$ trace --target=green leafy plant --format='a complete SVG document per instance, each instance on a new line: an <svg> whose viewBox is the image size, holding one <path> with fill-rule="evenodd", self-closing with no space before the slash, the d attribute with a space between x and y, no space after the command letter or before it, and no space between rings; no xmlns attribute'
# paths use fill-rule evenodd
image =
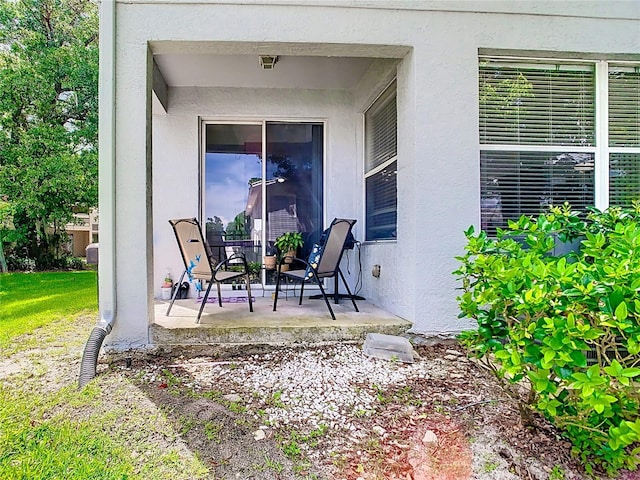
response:
<svg viewBox="0 0 640 480"><path fill-rule="evenodd" d="M313 447L317 446L320 439L325 436L329 428L326 424L320 424L317 428L311 431L306 435L294 429L292 429L278 436L279 443L285 455L292 460L298 460L304 457L302 444L306 444Z"/></svg>
<svg viewBox="0 0 640 480"><path fill-rule="evenodd" d="M223 424L211 421L207 421L204 426L204 432L208 440L216 443L220 443L221 439L221 433L224 427Z"/></svg>
<svg viewBox="0 0 640 480"><path fill-rule="evenodd" d="M462 317L477 321L477 329L464 332L460 340L471 355L478 357L496 374L510 394L518 400L523 423L531 423L533 412L540 412L555 424L572 443L574 453L580 457L589 473L600 467L611 474L622 468L635 469L640 461L640 269L640 204L630 209L612 208L603 213L593 209L584 217L572 211L569 206L555 207L537 218L523 217L497 233L497 238L489 238L485 232L476 233L472 227L466 233L466 254L457 258L462 265L453 273L461 280L463 293L458 297ZM579 251L553 256L555 243L583 237Z"/></svg>
<svg viewBox="0 0 640 480"><path fill-rule="evenodd" d="M549 475L549 480L565 480L565 475L563 469L556 465L555 464L552 470Z"/></svg>
<svg viewBox="0 0 640 480"><path fill-rule="evenodd" d="M302 451L300 445L295 437L292 434L292 438L282 444L282 449L284 453L288 458L293 460L298 458L302 456Z"/></svg>
<svg viewBox="0 0 640 480"><path fill-rule="evenodd" d="M304 243L301 232L285 232L275 240L275 245L279 252L283 255L290 251L296 252L298 248L302 248Z"/></svg>
<svg viewBox="0 0 640 480"><path fill-rule="evenodd" d="M278 391L273 392L270 396L266 398L266 403L267 405L279 408L286 408L286 406L282 400L281 399L283 392L280 390L276 390Z"/></svg>
<svg viewBox="0 0 640 480"><path fill-rule="evenodd" d="M248 268L250 276L252 281L256 281L259 282L260 278L261 271L262 265L260 262L249 262L248 264Z"/></svg>

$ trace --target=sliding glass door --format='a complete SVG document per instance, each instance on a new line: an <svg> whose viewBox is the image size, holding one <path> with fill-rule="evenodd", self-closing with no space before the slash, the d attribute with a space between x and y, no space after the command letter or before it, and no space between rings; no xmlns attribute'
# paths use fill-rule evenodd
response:
<svg viewBox="0 0 640 480"><path fill-rule="evenodd" d="M264 255L272 252L276 237L287 231L302 232L305 247L298 253L305 258L312 246L320 237L323 227L323 123L262 122L253 124L205 123L205 143L203 204L207 239L217 258L224 259L237 250L245 253L254 270L254 279L273 284L273 272L262 268Z"/></svg>

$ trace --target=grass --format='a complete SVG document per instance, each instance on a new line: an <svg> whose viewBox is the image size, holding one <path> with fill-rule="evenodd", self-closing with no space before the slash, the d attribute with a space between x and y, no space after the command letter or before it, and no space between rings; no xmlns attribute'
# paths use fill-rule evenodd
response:
<svg viewBox="0 0 640 480"><path fill-rule="evenodd" d="M96 271L75 271L71 272L14 273L0 274L0 303L2 310L0 317L0 351L18 348L11 345L16 337L31 333L38 328L48 325L54 325L58 320L70 319L81 314L97 314ZM23 347L28 347L28 342L22 342Z"/></svg>
<svg viewBox="0 0 640 480"><path fill-rule="evenodd" d="M194 455L167 444L165 440L178 435L164 413L151 407L143 393L115 375L103 375L79 391L72 374L61 375L58 369L64 364L69 370L81 353L63 347L67 345L81 346L88 337L97 315L96 294L96 273L92 271L0 274L0 365L29 364L12 373L0 372L4 376L0 382L0 478L5 480L57 479L74 480L164 480L168 478L178 480L210 478L210 469ZM214 440L218 429L212 424L206 432Z"/></svg>
<svg viewBox="0 0 640 480"><path fill-rule="evenodd" d="M7 480L39 478L92 479L125 479L130 477L133 467L128 460L127 450L115 442L101 430L101 425L88 421L75 422L61 414L47 418L45 409L41 407L34 410L34 400L44 400L30 395L21 395L3 388L0 391L0 453L0 477Z"/></svg>
<svg viewBox="0 0 640 480"><path fill-rule="evenodd" d="M293 429L289 430L286 435L288 438L283 435L279 435L279 443L284 454L292 461L298 461L304 457L301 445L304 443L312 447L316 447L320 439L325 436L328 430L328 425L322 424L305 435Z"/></svg>

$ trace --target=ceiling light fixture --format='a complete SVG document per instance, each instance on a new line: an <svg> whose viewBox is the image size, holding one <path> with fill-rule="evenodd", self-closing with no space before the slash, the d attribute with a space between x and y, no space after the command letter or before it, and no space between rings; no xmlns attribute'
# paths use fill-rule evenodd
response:
<svg viewBox="0 0 640 480"><path fill-rule="evenodd" d="M278 58L277 56L270 56L263 55L259 56L259 63L262 69L265 70L272 70L277 62Z"/></svg>

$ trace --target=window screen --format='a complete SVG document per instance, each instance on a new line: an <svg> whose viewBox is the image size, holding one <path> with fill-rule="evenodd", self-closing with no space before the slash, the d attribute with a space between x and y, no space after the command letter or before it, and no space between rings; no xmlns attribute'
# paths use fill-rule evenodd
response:
<svg viewBox="0 0 640 480"><path fill-rule="evenodd" d="M480 63L480 142L484 144L562 145L588 146L594 145L595 126L595 74L593 65L506 64L486 60Z"/></svg>
<svg viewBox="0 0 640 480"><path fill-rule="evenodd" d="M479 118L481 190L481 227L490 233L495 233L495 228L505 228L508 220L514 220L523 214L536 215L554 205L568 202L578 210L594 203L595 140L595 64L551 64L532 61L521 62L482 58L479 69Z"/></svg>
<svg viewBox="0 0 640 480"><path fill-rule="evenodd" d="M609 145L613 147L617 146L628 147L640 147L640 67L618 67L612 66L609 71Z"/></svg>
<svg viewBox="0 0 640 480"><path fill-rule="evenodd" d="M366 146L365 159L366 219L365 236L367 241L395 239L397 222L397 120L396 85L394 81L365 113L365 142Z"/></svg>
<svg viewBox="0 0 640 480"><path fill-rule="evenodd" d="M609 154L609 201L611 205L617 205L627 207L631 206L632 201L640 199L640 152L638 148L640 144L640 66L609 66L608 102L609 120L609 146L617 150Z"/></svg>

